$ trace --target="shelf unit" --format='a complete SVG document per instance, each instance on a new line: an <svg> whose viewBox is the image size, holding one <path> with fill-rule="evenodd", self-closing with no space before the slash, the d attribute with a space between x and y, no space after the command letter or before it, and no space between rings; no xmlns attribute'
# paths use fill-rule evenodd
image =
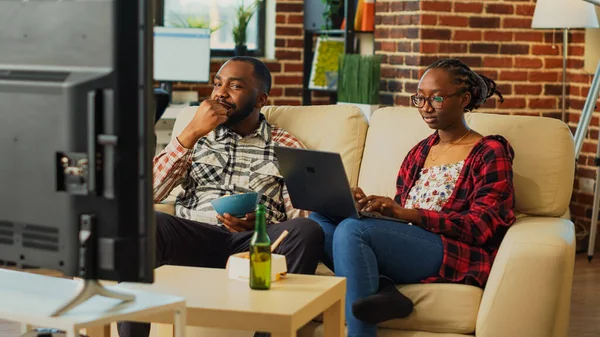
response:
<svg viewBox="0 0 600 337"><path fill-rule="evenodd" d="M315 36L319 36L327 34L333 36L342 36L344 40L344 54L350 54L355 52L355 48L356 40L354 28L355 6L355 0L344 0L344 17L346 21L345 29L325 30L309 30L305 29L304 34L303 59L303 82L302 105L312 105L312 91L324 91L330 93L330 103L337 103L337 91L321 89L309 89L309 84L313 58L315 53L314 51L315 45L314 40Z"/></svg>

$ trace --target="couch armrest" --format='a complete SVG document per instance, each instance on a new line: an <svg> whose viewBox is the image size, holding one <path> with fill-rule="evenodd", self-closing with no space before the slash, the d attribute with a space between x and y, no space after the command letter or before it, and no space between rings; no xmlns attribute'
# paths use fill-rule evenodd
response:
<svg viewBox="0 0 600 337"><path fill-rule="evenodd" d="M574 226L571 221L559 218L525 217L517 220L509 230L501 245L483 295L476 323L476 337L503 337L507 336L518 337L566 337L568 333L569 315L575 251L575 235Z"/></svg>

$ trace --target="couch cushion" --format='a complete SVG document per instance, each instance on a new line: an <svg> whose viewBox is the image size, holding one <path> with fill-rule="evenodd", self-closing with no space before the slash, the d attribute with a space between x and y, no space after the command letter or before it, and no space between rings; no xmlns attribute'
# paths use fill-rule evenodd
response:
<svg viewBox="0 0 600 337"><path fill-rule="evenodd" d="M351 186L356 186L368 127L368 122L359 108L353 105L325 105L321 106L266 106L261 110L271 124L283 128L299 139L307 148L340 153L345 167L347 176Z"/></svg>
<svg viewBox="0 0 600 337"><path fill-rule="evenodd" d="M414 284L397 286L401 292L412 300L415 305L413 313L405 319L398 319L380 323L381 327L405 330L412 330L432 332L469 334L474 333L478 311L483 292L481 288L465 285L436 283L438 284Z"/></svg>
<svg viewBox="0 0 600 337"><path fill-rule="evenodd" d="M410 298L415 305L413 313L405 319L399 319L383 322L379 326L383 328L420 331L440 333L473 334L475 330L476 321L483 292L481 288L465 285L436 283L434 284L421 284L401 285L397 286L403 294ZM325 266L320 263L315 274L330 276L335 275ZM318 316L316 320L322 322L322 317Z"/></svg>
<svg viewBox="0 0 600 337"><path fill-rule="evenodd" d="M569 128L562 122L552 118L475 113L467 113L466 117L467 123L475 130L483 135L500 134L510 142L515 151L514 176L516 211L527 215L544 216L562 216L568 208L573 184L575 160L573 138ZM416 109L407 107L378 109L372 116L367 136L359 180L359 185L369 194L381 194L391 196L395 195L395 181L401 163L408 151L419 141L425 138L432 132L422 120Z"/></svg>

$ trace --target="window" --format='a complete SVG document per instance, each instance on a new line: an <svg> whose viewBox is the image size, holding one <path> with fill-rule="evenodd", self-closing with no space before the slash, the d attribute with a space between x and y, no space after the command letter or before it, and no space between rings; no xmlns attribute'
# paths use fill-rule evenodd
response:
<svg viewBox="0 0 600 337"><path fill-rule="evenodd" d="M236 10L241 3L247 6L253 2L253 0L164 0L163 15L163 20L164 26L181 26L182 22L192 20L196 22L201 22L212 28L219 27L211 36L211 48L212 56L233 56L234 43L232 33L232 28L236 18ZM250 56L264 56L265 16L265 1L262 1L249 23L247 30L247 47Z"/></svg>

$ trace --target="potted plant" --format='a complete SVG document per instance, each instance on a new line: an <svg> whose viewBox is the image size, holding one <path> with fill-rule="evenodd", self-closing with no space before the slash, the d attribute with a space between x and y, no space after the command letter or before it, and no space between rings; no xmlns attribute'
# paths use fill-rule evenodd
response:
<svg viewBox="0 0 600 337"><path fill-rule="evenodd" d="M177 13L171 13L167 20L167 26L179 28L205 28L210 29L211 34L220 28L221 28L222 24L218 23L214 23L212 24L200 17L192 15L185 15Z"/></svg>
<svg viewBox="0 0 600 337"><path fill-rule="evenodd" d="M364 114L368 121L372 114L379 106L380 93L379 92L380 85L381 55L369 55L365 56L357 54L344 54L339 57L338 83L337 87L338 91L338 104L354 104L358 106Z"/></svg>
<svg viewBox="0 0 600 337"><path fill-rule="evenodd" d="M261 4L263 0L254 0L251 4L245 6L243 1L240 1L240 3L236 10L236 18L233 27L232 32L235 45L235 54L239 56L247 55L247 49L246 40L247 38L246 33L247 27L256 10Z"/></svg>
<svg viewBox="0 0 600 337"><path fill-rule="evenodd" d="M322 16L325 24L321 28L326 31L336 28L340 28L341 24L343 20L343 16L344 14L340 12L343 8L341 0L320 0L325 6Z"/></svg>

